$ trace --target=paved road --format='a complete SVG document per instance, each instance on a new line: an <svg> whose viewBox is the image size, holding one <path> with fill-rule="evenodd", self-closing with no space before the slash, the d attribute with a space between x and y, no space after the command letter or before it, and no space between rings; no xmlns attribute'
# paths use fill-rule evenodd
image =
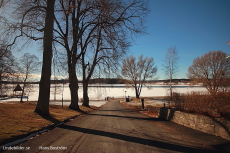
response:
<svg viewBox="0 0 230 153"><path fill-rule="evenodd" d="M152 152L156 153L159 152L190 152L194 153L201 152L225 152L230 151L230 141L211 135L187 128L169 121L163 121L145 116L136 111L126 109L117 101L107 102L100 110L95 110L89 114L80 116L68 123L60 126L28 141L22 144L18 145L18 147L30 147L30 152L55 152L92 153L96 152L99 153L103 152L108 153L112 152L117 153L139 153L143 152L147 153Z"/></svg>

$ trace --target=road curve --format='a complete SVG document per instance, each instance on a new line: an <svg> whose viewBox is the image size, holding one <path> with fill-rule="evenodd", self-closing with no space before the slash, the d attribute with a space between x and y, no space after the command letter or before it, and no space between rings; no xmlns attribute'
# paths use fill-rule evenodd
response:
<svg viewBox="0 0 230 153"><path fill-rule="evenodd" d="M81 153L92 153L96 152L99 153L103 152L108 153L139 153L143 152L147 153L154 152L154 153L161 152L167 153L176 152L192 152L190 153L199 152L230 152L230 141L185 127L169 121L164 121L146 116L137 111L125 109L118 101L109 101L98 110L93 111L89 114L80 116L71 121L30 140L22 144L20 144L16 147L26 147L21 151L18 148L17 152L24 152L26 148L32 152L52 152Z"/></svg>

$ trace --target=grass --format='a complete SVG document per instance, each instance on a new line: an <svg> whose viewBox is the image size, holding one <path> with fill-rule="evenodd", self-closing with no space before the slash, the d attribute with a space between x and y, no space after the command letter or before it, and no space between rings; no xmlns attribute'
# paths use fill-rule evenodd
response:
<svg viewBox="0 0 230 153"><path fill-rule="evenodd" d="M36 103L28 102L24 102L26 103L16 103L0 104L0 124L1 122L0 129L0 142L4 141L4 140L8 139L25 134L41 129L49 125L53 124L53 123L43 118L35 113L34 112L36 105ZM57 120L62 121L72 117L77 116L82 114L82 112L75 111L70 109L66 106L65 105L63 109L61 106L57 106L51 105L50 108L50 112L51 116ZM85 112L92 111L93 109L82 106L80 106L80 109Z"/></svg>

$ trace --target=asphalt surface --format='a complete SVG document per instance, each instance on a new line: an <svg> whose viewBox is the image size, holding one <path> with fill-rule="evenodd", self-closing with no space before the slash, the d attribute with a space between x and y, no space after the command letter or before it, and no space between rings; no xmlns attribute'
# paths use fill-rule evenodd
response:
<svg viewBox="0 0 230 153"><path fill-rule="evenodd" d="M89 153L112 153L139 153L143 152L146 153L155 152L153 153L162 152L166 153L177 152L189 152L193 153L204 152L230 152L230 141L185 127L169 121L164 121L146 116L137 111L126 109L117 101L112 101L107 103L98 110L96 110L88 114L80 116L69 122L44 133L41 135L31 139L24 143L16 146L15 151L5 151L8 152L48 152Z"/></svg>

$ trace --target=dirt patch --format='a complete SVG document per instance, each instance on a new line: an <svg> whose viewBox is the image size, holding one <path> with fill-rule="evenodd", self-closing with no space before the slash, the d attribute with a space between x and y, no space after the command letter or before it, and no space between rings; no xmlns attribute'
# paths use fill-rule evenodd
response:
<svg viewBox="0 0 230 153"><path fill-rule="evenodd" d="M141 103L136 102L132 103L128 102L123 102L122 100L121 104L125 107L129 109L136 110L140 112L141 113L154 118L158 118L160 110L161 106L162 108L161 104L160 106L152 106L150 105L146 106L144 110L142 110L141 105Z"/></svg>

